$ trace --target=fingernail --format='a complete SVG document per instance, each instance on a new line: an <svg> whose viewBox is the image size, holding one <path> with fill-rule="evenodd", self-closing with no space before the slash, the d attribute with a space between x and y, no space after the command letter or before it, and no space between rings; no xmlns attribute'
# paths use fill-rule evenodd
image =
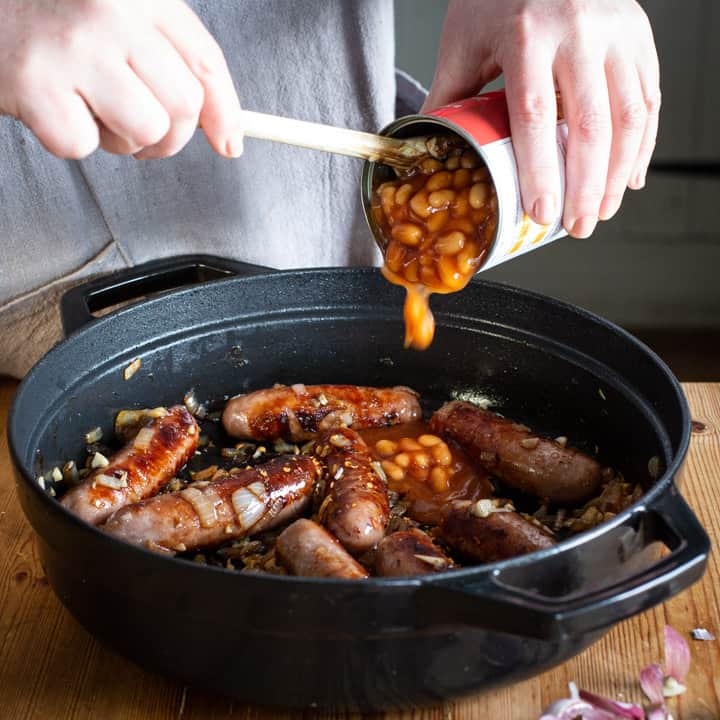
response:
<svg viewBox="0 0 720 720"><path fill-rule="evenodd" d="M645 172L640 171L633 178L630 184L630 188L636 190L642 189L645 185L646 181L646 177Z"/></svg>
<svg viewBox="0 0 720 720"><path fill-rule="evenodd" d="M557 203L555 195L551 194L545 194L538 198L533 205L532 210L535 222L546 225L550 224L555 220L557 211Z"/></svg>
<svg viewBox="0 0 720 720"><path fill-rule="evenodd" d="M602 201L599 213L599 219L604 221L613 217L618 211L622 201L622 196L611 195L609 196L605 196Z"/></svg>
<svg viewBox="0 0 720 720"><path fill-rule="evenodd" d="M243 154L244 148L244 144L243 133L237 130L226 143L225 151L227 156L231 158L238 158Z"/></svg>
<svg viewBox="0 0 720 720"><path fill-rule="evenodd" d="M585 216L575 221L570 232L570 235L577 238L586 238L591 235L597 223L597 218L590 216Z"/></svg>

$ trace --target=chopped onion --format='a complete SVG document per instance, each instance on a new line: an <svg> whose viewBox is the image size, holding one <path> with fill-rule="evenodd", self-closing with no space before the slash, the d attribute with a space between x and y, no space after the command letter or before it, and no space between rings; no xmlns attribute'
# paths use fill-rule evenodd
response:
<svg viewBox="0 0 720 720"><path fill-rule="evenodd" d="M509 512L513 511L512 506L499 507L497 500L491 499L480 499L470 507L470 513L475 516L481 518L486 518L493 513L504 512Z"/></svg>
<svg viewBox="0 0 720 720"><path fill-rule="evenodd" d="M146 427L142 427L138 432L134 440L133 447L143 451L148 449L154 436L154 432L152 428Z"/></svg>
<svg viewBox="0 0 720 720"><path fill-rule="evenodd" d="M212 498L207 496L201 491L194 487L189 487L179 492L183 498L192 505L198 516L200 523L203 528L211 528L215 526L218 520L216 510Z"/></svg>
<svg viewBox="0 0 720 720"><path fill-rule="evenodd" d="M662 704L664 702L663 689L663 675L662 668L657 664L651 664L640 671L640 684L643 691L652 703Z"/></svg>
<svg viewBox="0 0 720 720"><path fill-rule="evenodd" d="M240 525L245 530L249 530L263 515L266 509L265 502L265 488L263 484L258 482L237 490L232 495L231 500Z"/></svg>
<svg viewBox="0 0 720 720"><path fill-rule="evenodd" d="M95 452L92 457L91 461L90 466L93 469L103 468L109 466L109 460L102 454L98 452Z"/></svg>
<svg viewBox="0 0 720 720"><path fill-rule="evenodd" d="M120 471L119 475L111 475L100 473L94 478L94 484L118 490L128 487L127 478L127 471Z"/></svg>
<svg viewBox="0 0 720 720"><path fill-rule="evenodd" d="M133 360L128 366L126 366L123 372L123 377L125 381L129 380L140 368L142 365L142 359L139 357Z"/></svg>
<svg viewBox="0 0 720 720"><path fill-rule="evenodd" d="M338 433L339 434L333 434L329 439L330 444L336 447L341 448L348 448L351 444L351 440L343 435Z"/></svg>
<svg viewBox="0 0 720 720"><path fill-rule="evenodd" d="M305 385L301 383L292 384L291 388L294 393L300 396L307 395L307 390Z"/></svg>
<svg viewBox="0 0 720 720"><path fill-rule="evenodd" d="M414 554L416 558L436 569L442 569L446 567L447 563L445 559L440 557L417 554Z"/></svg>
<svg viewBox="0 0 720 720"><path fill-rule="evenodd" d="M63 480L63 476L61 470L56 466L55 466L52 471L52 477L53 481L58 482L62 481Z"/></svg>
<svg viewBox="0 0 720 720"><path fill-rule="evenodd" d="M88 432L85 436L85 440L87 445L91 445L98 442L102 439L103 435L102 429L98 426Z"/></svg>
<svg viewBox="0 0 720 720"><path fill-rule="evenodd" d="M322 393L320 394L319 394L317 399L321 406L326 406L328 403L327 397Z"/></svg>

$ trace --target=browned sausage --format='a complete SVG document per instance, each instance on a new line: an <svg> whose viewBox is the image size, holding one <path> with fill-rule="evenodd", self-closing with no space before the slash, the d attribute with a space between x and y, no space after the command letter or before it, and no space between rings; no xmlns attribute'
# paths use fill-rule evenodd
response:
<svg viewBox="0 0 720 720"><path fill-rule="evenodd" d="M293 575L350 579L361 579L369 577L367 571L349 555L336 538L315 522L305 519L299 519L284 530L277 539L275 550L278 561Z"/></svg>
<svg viewBox="0 0 720 720"><path fill-rule="evenodd" d="M374 388L349 385L292 385L260 390L230 399L225 408L222 421L226 431L233 437L263 441L282 439L295 442L313 438L318 432L344 426L358 429L393 425L420 419L421 415L417 394L408 388Z"/></svg>
<svg viewBox="0 0 720 720"><path fill-rule="evenodd" d="M281 456L255 468L239 469L222 474L221 478L210 482L196 482L179 491L156 496L121 509L112 515L102 527L107 533L131 543L166 552L181 552L214 545L270 529L298 515L309 502L315 482L321 474L320 462L309 456Z"/></svg>
<svg viewBox="0 0 720 720"><path fill-rule="evenodd" d="M467 558L479 562L491 562L517 556L553 546L555 542L550 534L516 512L502 509L497 511L497 501L481 500L476 503L456 502L449 508L441 527L441 537L451 547ZM489 504L496 506L489 509Z"/></svg>
<svg viewBox="0 0 720 720"><path fill-rule="evenodd" d="M602 481L602 468L594 459L576 449L564 446L555 441L539 437L523 426L466 402L454 401L443 406L432 416L430 424L434 431L456 441L471 457L488 471L515 488L545 500L561 503L576 503L584 501L598 492Z"/></svg>
<svg viewBox="0 0 720 720"><path fill-rule="evenodd" d="M379 543L375 556L375 571L378 576L401 576L422 575L447 570L454 567L453 561L438 547L426 533L418 529L413 529L406 531L398 531L387 536Z"/></svg>
<svg viewBox="0 0 720 720"><path fill-rule="evenodd" d="M78 486L71 489L62 497L61 502L66 508L87 522L94 524L100 524L114 511L124 506L155 494L185 465L196 449L199 437L199 428L194 418L182 405L169 408L166 415L157 418L144 428L121 450L109 458L109 465L96 469Z"/></svg>
<svg viewBox="0 0 720 720"><path fill-rule="evenodd" d="M358 554L374 548L384 536L389 520L389 505L386 481L375 470L373 464L374 459L367 445L357 432L348 428L339 428L324 434L314 446L313 452L325 461L326 467L324 498L318 512L318 518L351 554Z"/></svg>

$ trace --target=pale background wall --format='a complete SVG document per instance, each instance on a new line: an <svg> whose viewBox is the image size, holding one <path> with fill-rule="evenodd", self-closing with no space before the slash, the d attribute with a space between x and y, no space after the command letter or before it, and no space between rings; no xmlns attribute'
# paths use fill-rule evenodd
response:
<svg viewBox="0 0 720 720"><path fill-rule="evenodd" d="M657 170L649 174L645 191L628 193L622 209L614 219L601 225L590 240L565 239L484 273L485 277L533 289L579 304L630 328L720 328L720 175L707 171L703 176ZM720 165L720 42L720 4L713 0L654 0L643 4L651 18L661 61L663 101L659 139L654 161L697 168L697 163ZM446 0L395 0L396 14L397 64L428 86L432 77Z"/></svg>

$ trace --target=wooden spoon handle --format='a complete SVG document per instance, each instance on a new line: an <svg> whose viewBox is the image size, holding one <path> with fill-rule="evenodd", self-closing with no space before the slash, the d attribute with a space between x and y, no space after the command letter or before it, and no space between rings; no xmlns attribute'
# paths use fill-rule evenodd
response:
<svg viewBox="0 0 720 720"><path fill-rule="evenodd" d="M407 169L417 164L418 160L429 155L426 137L398 139L348 129L244 110L242 114L245 136L268 140L385 163L399 169Z"/></svg>

